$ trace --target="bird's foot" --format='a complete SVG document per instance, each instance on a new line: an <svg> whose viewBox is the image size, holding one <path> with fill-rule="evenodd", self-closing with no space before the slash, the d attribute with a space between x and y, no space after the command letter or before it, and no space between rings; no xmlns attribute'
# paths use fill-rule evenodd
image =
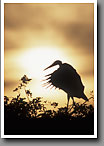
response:
<svg viewBox="0 0 104 146"><path fill-rule="evenodd" d="M76 108L78 106L77 103L73 102L73 108Z"/></svg>
<svg viewBox="0 0 104 146"><path fill-rule="evenodd" d="M74 107L76 105L74 101L73 103Z"/></svg>

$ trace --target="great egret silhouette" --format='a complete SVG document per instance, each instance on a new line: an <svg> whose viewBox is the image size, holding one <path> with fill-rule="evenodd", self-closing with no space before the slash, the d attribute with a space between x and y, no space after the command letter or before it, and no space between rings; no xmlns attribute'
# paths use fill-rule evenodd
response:
<svg viewBox="0 0 104 146"><path fill-rule="evenodd" d="M53 86L57 88L61 89L67 93L67 109L68 107L70 97L72 98L73 102L74 105L75 103L74 104L74 99L73 97L81 98L87 101L88 101L88 99L84 93L84 87L82 83L81 79L79 75L74 68L70 65L66 63L63 63L59 60L58 60L53 63L53 64L43 70L46 70L56 65L59 65L59 68L52 73L45 76L46 78L47 76L46 81L48 81L44 84L45 86L48 85L48 87Z"/></svg>

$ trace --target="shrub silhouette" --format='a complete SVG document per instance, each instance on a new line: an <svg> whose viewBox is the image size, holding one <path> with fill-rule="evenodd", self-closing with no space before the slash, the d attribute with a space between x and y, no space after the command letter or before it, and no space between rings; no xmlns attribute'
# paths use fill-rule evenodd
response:
<svg viewBox="0 0 104 146"><path fill-rule="evenodd" d="M46 101L42 101L42 97L37 97L33 98L32 94L30 90L31 89L27 89L27 84L33 79L29 79L25 74L21 79L19 85L13 91L13 92L17 92L17 96L9 100L9 97L5 96L4 97L4 104L5 130L5 134L18 134L16 133L23 134L32 134L30 133L37 134L45 134L43 133L50 134L58 134L62 133L62 134L66 133L71 134L81 134L93 134L94 130L94 108L91 104L87 105L85 101L83 104L77 103L74 105L70 105L68 110L67 111L67 107L63 107L59 108L58 103L54 102L53 103ZM54 107L54 110L48 110L46 106L46 103L50 104L50 106ZM21 90L25 90L26 97L21 97ZM64 128L61 127L63 130L62 132L58 132L60 131L60 121L62 123ZM88 99L94 99L93 92L92 90L91 92L91 97ZM51 127L45 128L49 125L47 124L51 124ZM80 128L79 130L77 126L77 125L77 123ZM15 123L15 126L13 126L13 123ZM71 124L73 128L70 127ZM55 110L56 108L57 106L57 110ZM44 122L44 126L42 126L43 124ZM26 131L27 128L27 133Z"/></svg>

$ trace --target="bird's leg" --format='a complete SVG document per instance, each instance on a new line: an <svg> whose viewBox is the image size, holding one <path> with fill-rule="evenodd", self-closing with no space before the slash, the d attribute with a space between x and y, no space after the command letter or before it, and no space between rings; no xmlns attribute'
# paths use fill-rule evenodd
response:
<svg viewBox="0 0 104 146"><path fill-rule="evenodd" d="M70 97L71 96L67 95L67 108L68 110L69 101Z"/></svg>
<svg viewBox="0 0 104 146"><path fill-rule="evenodd" d="M73 105L75 105L74 99L75 98L71 97L73 101Z"/></svg>

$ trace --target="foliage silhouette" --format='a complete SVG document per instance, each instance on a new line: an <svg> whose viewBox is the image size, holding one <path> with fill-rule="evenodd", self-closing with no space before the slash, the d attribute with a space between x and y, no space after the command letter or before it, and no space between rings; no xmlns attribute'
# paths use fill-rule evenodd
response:
<svg viewBox="0 0 104 146"><path fill-rule="evenodd" d="M16 87L13 91L13 92L17 92L17 98L13 97L11 101L10 98L6 96L4 96L4 118L5 118L4 122L5 130L4 128L5 134L94 134L94 108L91 104L87 105L85 101L83 104L77 103L74 105L70 105L68 110L67 111L67 107L63 107L59 108L58 103L54 102L53 103L46 101L42 101L42 97L39 97L33 98L30 89L27 89L27 84L33 79L29 79L25 74L21 79L18 87ZM21 90L25 90L26 97L21 97ZM48 110L46 106L46 103L53 107L53 110ZM94 98L93 93L93 91L91 91L91 96L89 100ZM56 109L57 106L57 111Z"/></svg>

